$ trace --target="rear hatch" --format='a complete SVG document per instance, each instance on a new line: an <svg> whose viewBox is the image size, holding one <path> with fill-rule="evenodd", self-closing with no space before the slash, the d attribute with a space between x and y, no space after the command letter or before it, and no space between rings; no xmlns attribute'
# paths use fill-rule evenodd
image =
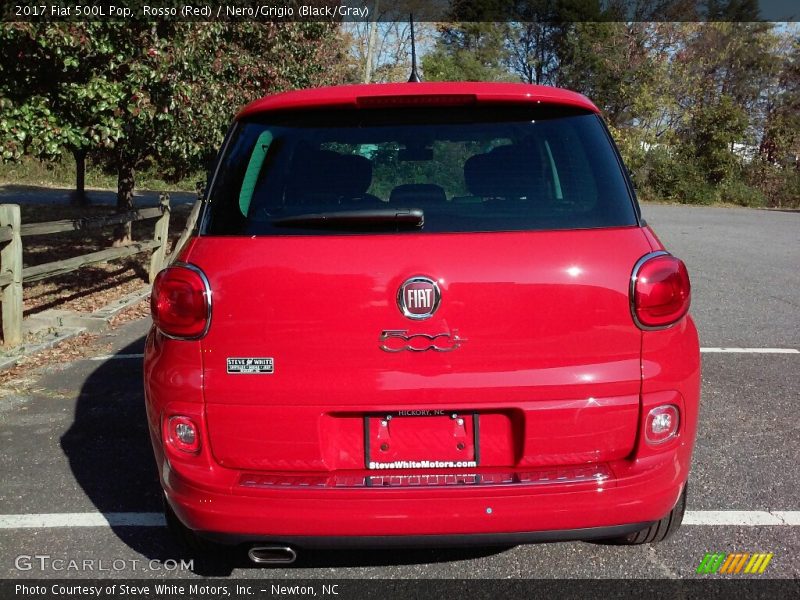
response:
<svg viewBox="0 0 800 600"><path fill-rule="evenodd" d="M651 248L638 225L633 204L609 139L596 115L564 110L471 110L342 111L332 127L327 113L264 117L237 125L221 162L201 234L185 258L206 272L213 295L211 327L202 342L207 422L212 452L219 463L230 468L278 471L550 466L583 464L623 458L631 452L636 437L639 406L641 333L631 320L628 289L632 265Z"/></svg>

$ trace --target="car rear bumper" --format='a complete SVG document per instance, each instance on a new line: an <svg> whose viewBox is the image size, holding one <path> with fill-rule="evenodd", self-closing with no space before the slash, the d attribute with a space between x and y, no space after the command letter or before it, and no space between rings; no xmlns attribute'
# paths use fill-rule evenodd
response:
<svg viewBox="0 0 800 600"><path fill-rule="evenodd" d="M618 526L530 532L472 534L428 535L366 536L281 536L277 538L266 538L262 535L224 534L213 532L198 532L201 538L223 545L277 543L295 548L322 550L331 549L364 549L397 548L401 549L511 546L522 544L581 540L582 541L611 539L637 532L649 526L652 522L644 522Z"/></svg>
<svg viewBox="0 0 800 600"><path fill-rule="evenodd" d="M197 488L164 463L161 477L168 501L184 525L210 539L228 543L267 541L309 547L413 545L510 544L526 542L612 537L639 530L668 514L675 505L686 482L690 452L683 446L639 461L618 461L606 464L612 476L602 480L579 482L516 483L508 485L470 485L410 488L314 488L284 484L259 487L234 486L227 492Z"/></svg>

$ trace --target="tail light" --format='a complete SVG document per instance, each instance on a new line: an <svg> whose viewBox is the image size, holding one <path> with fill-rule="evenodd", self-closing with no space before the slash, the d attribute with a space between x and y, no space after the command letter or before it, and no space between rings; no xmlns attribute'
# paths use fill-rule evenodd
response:
<svg viewBox="0 0 800 600"><path fill-rule="evenodd" d="M639 260L633 270L630 294L632 315L635 322L640 329L659 329L669 327L681 319L688 311L690 304L690 283L687 270L683 262L664 251L649 254Z"/></svg>
<svg viewBox="0 0 800 600"><path fill-rule="evenodd" d="M168 337L179 339L197 339L205 335L209 327L211 315L211 292L207 279L200 269L192 265L181 264L164 269L156 276L151 294L151 312L155 326Z"/></svg>
<svg viewBox="0 0 800 600"><path fill-rule="evenodd" d="M190 417L177 415L179 416L171 416L165 419L163 437L167 444L180 451L190 454L196 454L200 448L200 433L197 425Z"/></svg>

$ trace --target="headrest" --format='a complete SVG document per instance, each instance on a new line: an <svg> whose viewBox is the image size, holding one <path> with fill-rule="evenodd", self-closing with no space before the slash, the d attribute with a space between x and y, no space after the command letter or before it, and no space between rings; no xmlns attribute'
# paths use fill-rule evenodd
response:
<svg viewBox="0 0 800 600"><path fill-rule="evenodd" d="M433 204L444 203L447 201L446 194L443 188L434 184L405 184L394 187L390 194L389 202L396 205Z"/></svg>
<svg viewBox="0 0 800 600"><path fill-rule="evenodd" d="M289 175L289 185L295 193L325 193L333 195L351 197L364 194L370 186L372 178L372 164L367 158L357 155L345 155L326 150L300 150L295 153Z"/></svg>
<svg viewBox="0 0 800 600"><path fill-rule="evenodd" d="M342 192L346 195L360 195L365 193L370 186L372 179L372 164L370 160L365 157L358 155L339 155L338 161L338 165L345 181L349 182L347 186L347 192Z"/></svg>
<svg viewBox="0 0 800 600"><path fill-rule="evenodd" d="M541 166L531 148L518 145L498 146L487 153L472 156L465 162L464 169L465 182L470 193L476 196L487 198L532 198L543 193L544 182L541 175Z"/></svg>

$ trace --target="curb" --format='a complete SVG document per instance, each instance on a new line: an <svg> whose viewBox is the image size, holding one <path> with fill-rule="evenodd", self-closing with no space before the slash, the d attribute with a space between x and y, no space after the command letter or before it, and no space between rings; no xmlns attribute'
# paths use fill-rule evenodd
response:
<svg viewBox="0 0 800 600"><path fill-rule="evenodd" d="M44 340L21 345L9 350L7 354L0 355L0 372L13 367L26 357L51 348L62 342L75 337L85 332L99 333L108 329L111 319L122 311L149 296L151 287L148 285L86 315L72 311L60 310L48 310L29 318L25 323L28 333L52 330L46 335Z"/></svg>
<svg viewBox="0 0 800 600"><path fill-rule="evenodd" d="M16 366L19 361L26 357L51 348L62 342L75 337L86 331L86 329L81 327L66 327L61 330L53 333L51 338L41 342L21 345L13 349L13 355L9 355L0 357L0 372Z"/></svg>

